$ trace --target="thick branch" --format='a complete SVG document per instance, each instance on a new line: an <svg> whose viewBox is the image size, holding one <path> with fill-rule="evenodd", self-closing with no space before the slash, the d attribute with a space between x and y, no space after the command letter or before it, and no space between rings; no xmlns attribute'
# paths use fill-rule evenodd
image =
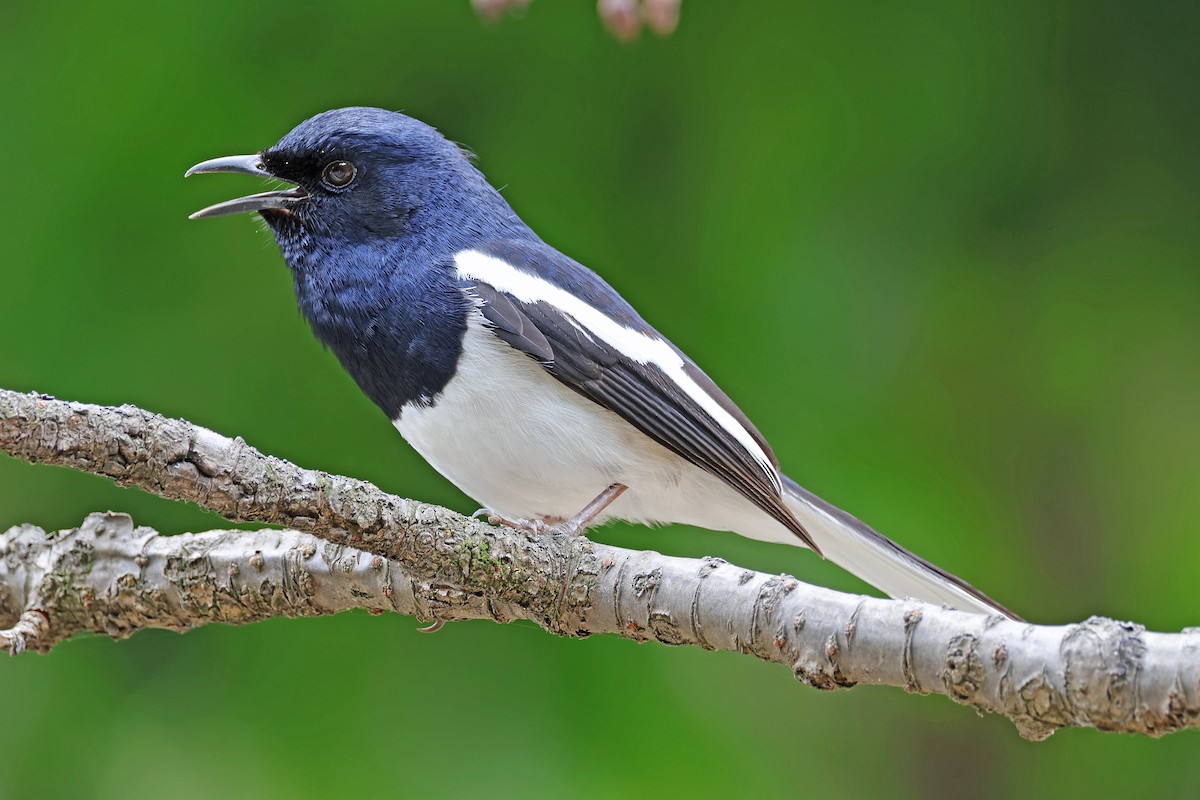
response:
<svg viewBox="0 0 1200 800"><path fill-rule="evenodd" d="M865 683L905 686L909 691L946 694L956 701L1009 716L1027 738L1043 738L1064 725L1157 734L1200 725L1200 633L1155 634L1135 625L1096 618L1075 626L1036 626L915 603L852 596L738 568L717 559L683 559L595 544L584 538L542 537L488 526L441 509L385 494L368 483L300 468L202 428L135 409L89 406L0 390L0 448L19 458L81 468L176 499L188 499L234 520L254 520L305 529L325 541L294 531L226 532L159 538L119 516L91 517L77 533L50 536L28 527L12 529L3 539L0 610L8 613L8 640L43 649L74 632L88 630L122 636L139 627L185 628L211 621L246 622L270 616L332 613L343 608L390 609L443 619L529 619L555 634L582 636L598 633L742 652L785 665L803 682L825 690ZM145 601L156 588L162 602Z"/></svg>
<svg viewBox="0 0 1200 800"><path fill-rule="evenodd" d="M309 534L286 530L224 531L163 536L148 528L135 528L127 514L91 514L78 529L47 533L31 525L14 527L0 537L0 626L0 647L15 655L28 647L42 652L80 632L94 632L122 639L143 628L163 628L182 632L210 623L244 624L274 617L320 616L358 607L377 614L388 610L420 616L428 613L417 590L432 591L411 583L384 558L331 544Z"/></svg>

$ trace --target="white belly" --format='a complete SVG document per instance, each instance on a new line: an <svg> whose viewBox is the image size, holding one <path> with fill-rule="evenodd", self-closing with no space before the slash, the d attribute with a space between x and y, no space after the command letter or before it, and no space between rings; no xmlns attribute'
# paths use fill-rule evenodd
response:
<svg viewBox="0 0 1200 800"><path fill-rule="evenodd" d="M616 414L584 398L549 375L539 363L505 343L484 327L482 316L475 312L469 321L458 370L430 408L408 407L394 423L402 435L428 462L474 500L504 516L513 518L572 517L614 481L630 487L600 519L615 517L641 523L684 523L777 541L794 542L793 535L724 483L657 444Z"/></svg>

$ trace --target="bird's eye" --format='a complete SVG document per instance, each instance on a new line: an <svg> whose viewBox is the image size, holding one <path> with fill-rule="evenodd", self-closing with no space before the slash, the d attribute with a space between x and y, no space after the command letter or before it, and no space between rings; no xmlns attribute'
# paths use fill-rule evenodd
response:
<svg viewBox="0 0 1200 800"><path fill-rule="evenodd" d="M357 169L352 163L342 160L337 160L326 165L322 172L322 182L332 188L343 188L353 181L357 173Z"/></svg>

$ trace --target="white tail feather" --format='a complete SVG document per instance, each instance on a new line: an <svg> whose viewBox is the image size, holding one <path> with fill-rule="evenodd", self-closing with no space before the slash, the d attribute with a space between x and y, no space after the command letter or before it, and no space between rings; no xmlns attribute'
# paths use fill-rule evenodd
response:
<svg viewBox="0 0 1200 800"><path fill-rule="evenodd" d="M852 516L817 497L785 477L783 495L785 503L811 536L826 558L891 596L897 598L914 598L922 601L949 605L960 610L999 615L1018 620L1015 614L961 580L908 551Z"/></svg>

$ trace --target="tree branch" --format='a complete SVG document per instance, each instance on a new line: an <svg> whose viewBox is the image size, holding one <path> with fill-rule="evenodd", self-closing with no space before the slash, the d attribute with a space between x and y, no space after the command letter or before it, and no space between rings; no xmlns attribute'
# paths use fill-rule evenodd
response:
<svg viewBox="0 0 1200 800"><path fill-rule="evenodd" d="M245 623L268 617L328 614L349 608L398 611L438 619L528 619L554 634L577 636L612 632L627 638L740 652L785 665L803 682L825 690L863 683L902 686L912 692L945 694L958 702L1008 716L1026 738L1043 739L1060 727L1082 726L1155 735L1200 725L1200 628L1176 634L1149 633L1139 626L1096 617L1073 626L1038 626L916 603L848 595L736 567L718 559L683 559L601 545L583 537L539 536L483 524L443 509L388 495L366 482L304 469L203 428L134 408L91 406L0 390L0 449L18 458L80 468L169 498L189 500L234 520L272 523L305 530L211 533L161 537L120 515L91 515L79 530L47 535L27 525L0 536L0 623L0 643L15 653L25 646L42 651L82 630L122 637L146 626L183 630L211 622Z"/></svg>
<svg viewBox="0 0 1200 800"><path fill-rule="evenodd" d="M90 515L80 528L48 534L30 524L13 528L0 537L0 624L9 628L0 632L0 647L15 655L29 647L42 652L80 632L95 632L120 640L143 628L162 628L182 632L210 623L244 624L274 617L321 616L359 607L375 613L390 611L427 616L429 587L424 598L385 559L335 545L299 531L217 531L163 537L149 528L135 527L129 516L110 512Z"/></svg>
<svg viewBox="0 0 1200 800"><path fill-rule="evenodd" d="M659 36L666 36L674 32L679 22L681 0L597 0L597 13L612 35L620 41L628 42L636 39L640 33L643 25ZM489 22L497 22L507 14L523 14L532 0L470 0L478 16Z"/></svg>

